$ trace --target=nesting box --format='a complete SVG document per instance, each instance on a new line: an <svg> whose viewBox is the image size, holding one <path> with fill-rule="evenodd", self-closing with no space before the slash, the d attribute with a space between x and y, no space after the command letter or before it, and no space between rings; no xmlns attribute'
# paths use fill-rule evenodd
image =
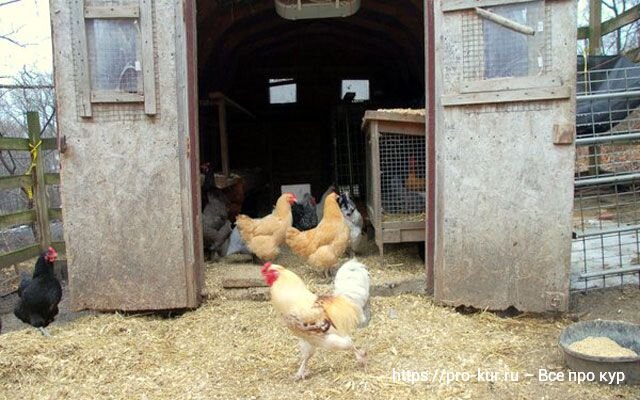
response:
<svg viewBox="0 0 640 400"><path fill-rule="evenodd" d="M367 211L375 232L375 241L382 256L384 243L417 242L425 240L426 191L426 162L425 121L424 110L379 110L365 112L362 128L366 131L367 144L366 148L367 182Z"/></svg>

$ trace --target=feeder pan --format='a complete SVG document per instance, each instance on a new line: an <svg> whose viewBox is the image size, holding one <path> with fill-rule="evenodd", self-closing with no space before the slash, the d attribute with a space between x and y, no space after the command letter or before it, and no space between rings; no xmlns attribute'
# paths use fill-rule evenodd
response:
<svg viewBox="0 0 640 400"><path fill-rule="evenodd" d="M607 373L624 373L624 384L640 384L640 356L612 357L602 357L589 355L577 352L568 347L573 343L589 336L596 337L606 337L616 342L620 345L640 353L640 325L620 321L594 320L592 321L584 321L573 324L564 329L559 338L559 345L563 352L566 364L574 371L579 371L587 373L592 372L596 378L600 378L600 372Z"/></svg>
<svg viewBox="0 0 640 400"><path fill-rule="evenodd" d="M324 18L347 17L356 13L360 7L361 0L274 0L277 14L286 19L293 20L305 19Z"/></svg>

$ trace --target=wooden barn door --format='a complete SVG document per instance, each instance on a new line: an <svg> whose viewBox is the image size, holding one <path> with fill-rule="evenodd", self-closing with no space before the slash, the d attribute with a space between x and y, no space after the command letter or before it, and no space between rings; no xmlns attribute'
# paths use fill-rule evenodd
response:
<svg viewBox="0 0 640 400"><path fill-rule="evenodd" d="M575 124L576 26L576 2L572 0L440 0L434 2L436 87L436 182L434 295L437 300L452 305L464 305L493 309L504 309L510 306L529 311L565 311L568 305Z"/></svg>
<svg viewBox="0 0 640 400"><path fill-rule="evenodd" d="M199 305L202 280L202 249L200 233L200 212L197 134L197 111L194 9L196 0L121 0L107 4L101 0L51 0L58 127L62 145L61 189L69 272L71 302L75 309L124 310L157 310L195 307Z"/></svg>

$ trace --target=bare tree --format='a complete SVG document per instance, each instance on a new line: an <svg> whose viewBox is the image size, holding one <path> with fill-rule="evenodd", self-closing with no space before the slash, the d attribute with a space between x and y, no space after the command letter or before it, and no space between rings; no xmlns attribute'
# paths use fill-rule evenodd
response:
<svg viewBox="0 0 640 400"><path fill-rule="evenodd" d="M26 111L36 111L40 115L42 131L41 136L46 137L54 137L56 132L55 128L54 107L54 94L51 82L51 74L32 71L25 68L13 77L11 85L5 85L4 89L0 89L0 136L28 138L28 129L25 116ZM0 150L0 176L25 174L31 163L31 157L28 151L18 151ZM31 207L24 190L5 191L0 207L5 213ZM40 156L44 159L47 172L53 172L59 170L58 155L56 151L41 151ZM59 203L59 196L56 190L51 195L51 199L54 204Z"/></svg>
<svg viewBox="0 0 640 400"><path fill-rule="evenodd" d="M12 37L19 32L20 28L13 28L9 31L0 32L0 40L7 41L17 46L26 47L27 44L20 42ZM0 3L0 8L10 5L14 3L20 2L22 0L6 0Z"/></svg>
<svg viewBox="0 0 640 400"><path fill-rule="evenodd" d="M603 37L602 46L602 53L610 55L620 54L638 47L640 44L638 40L638 35L640 31L640 23L635 21ZM609 15L612 19L621 15L621 14L640 3L640 0L602 0L603 10L608 12L604 15Z"/></svg>

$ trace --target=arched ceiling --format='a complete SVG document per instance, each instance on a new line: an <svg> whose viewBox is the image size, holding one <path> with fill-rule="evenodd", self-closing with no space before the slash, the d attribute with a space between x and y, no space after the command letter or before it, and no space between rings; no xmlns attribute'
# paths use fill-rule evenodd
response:
<svg viewBox="0 0 640 400"><path fill-rule="evenodd" d="M422 0L362 0L361 9L352 17L292 21L281 18L276 14L273 0L200 0L197 4L198 53L201 90L225 90L242 70L249 68L308 67L317 63L329 63L338 61L360 67L363 63L375 68L385 68L402 79L422 84L424 67L424 37Z"/></svg>

